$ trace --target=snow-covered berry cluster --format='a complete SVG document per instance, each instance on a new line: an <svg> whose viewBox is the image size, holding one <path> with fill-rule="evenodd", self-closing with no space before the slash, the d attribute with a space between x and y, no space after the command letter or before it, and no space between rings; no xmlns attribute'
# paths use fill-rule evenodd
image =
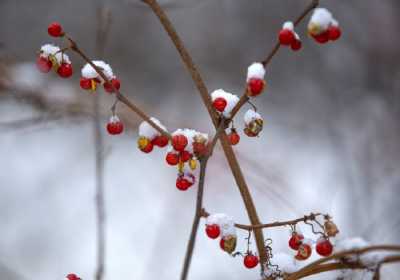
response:
<svg viewBox="0 0 400 280"><path fill-rule="evenodd" d="M237 238L236 230L233 218L223 213L216 213L208 216L206 220L206 228L205 230L208 237L212 239L216 239L220 237L220 248L229 254L232 254L236 248Z"/></svg>
<svg viewBox="0 0 400 280"><path fill-rule="evenodd" d="M329 41L334 41L340 38L341 34L342 33L337 20L333 16L331 12L325 8L316 8L313 13L309 22L308 27L308 34L317 42L323 44Z"/></svg>
<svg viewBox="0 0 400 280"><path fill-rule="evenodd" d="M244 132L245 134L250 137L255 137L259 135L263 128L263 124L264 122L260 114L255 111L256 110L250 109L245 113L244 118L245 125Z"/></svg>
<svg viewBox="0 0 400 280"><path fill-rule="evenodd" d="M222 89L218 89L211 93L211 97L213 104L213 106L217 112L221 113L224 117L229 118L232 110L238 102L239 101L239 97L235 95L225 91Z"/></svg>
<svg viewBox="0 0 400 280"><path fill-rule="evenodd" d="M98 84L100 84L102 80L101 76L98 73L92 66L91 64L87 63L81 70L80 87L85 90L92 90L92 91L96 90ZM104 90L109 93L113 93L115 90L119 90L121 85L120 81L117 78L114 74L112 68L107 64L103 61L98 60L91 62L107 77L108 81L104 81L103 84Z"/></svg>
<svg viewBox="0 0 400 280"><path fill-rule="evenodd" d="M36 63L39 70L43 73L48 73L52 68L61 78L68 78L72 75L73 71L72 64L68 56L57 46L50 44L46 44L41 47Z"/></svg>
<svg viewBox="0 0 400 280"><path fill-rule="evenodd" d="M331 255L333 251L333 246L328 237L320 237L316 242L312 240L304 238L303 234L293 231L288 243L290 248L298 252L295 256L295 258L300 261L308 259L312 253L312 247L315 242L315 246L316 252L320 255L325 257Z"/></svg>
<svg viewBox="0 0 400 280"><path fill-rule="evenodd" d="M289 21L288 21L283 24L282 28L279 33L279 40L280 44L286 46L290 46L293 51L297 51L301 49L302 45L302 43L300 37L295 31L293 22Z"/></svg>
<svg viewBox="0 0 400 280"><path fill-rule="evenodd" d="M138 147L141 151L145 153L149 153L153 150L154 146L158 146L158 147L162 148L168 145L169 140L167 136L162 134L157 130L151 126L148 122L144 121L139 125L139 137L137 141ZM151 120L166 132L168 132L165 126L156 118L152 117Z"/></svg>

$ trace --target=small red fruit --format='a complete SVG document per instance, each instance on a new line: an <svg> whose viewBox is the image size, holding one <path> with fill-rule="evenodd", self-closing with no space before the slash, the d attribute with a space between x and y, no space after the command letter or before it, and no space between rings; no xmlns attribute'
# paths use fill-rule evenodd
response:
<svg viewBox="0 0 400 280"><path fill-rule="evenodd" d="M72 66L70 63L62 63L58 69L57 72L60 77L65 78L70 78L68 77L72 76L73 71Z"/></svg>
<svg viewBox="0 0 400 280"><path fill-rule="evenodd" d="M323 44L327 43L329 40L329 33L330 32L326 31L322 33L317 35L313 35L313 37L318 43Z"/></svg>
<svg viewBox="0 0 400 280"><path fill-rule="evenodd" d="M213 105L216 110L220 112L223 112L225 109L227 105L227 101L223 98L221 97L216 98L213 102Z"/></svg>
<svg viewBox="0 0 400 280"><path fill-rule="evenodd" d="M259 258L258 257L254 255L250 252L244 258L244 266L249 269L251 269L257 266L259 262Z"/></svg>
<svg viewBox="0 0 400 280"><path fill-rule="evenodd" d="M80 80L80 87L85 90L88 90L92 88L92 81L91 79L83 78L83 76Z"/></svg>
<svg viewBox="0 0 400 280"><path fill-rule="evenodd" d="M302 241L304 238L305 237L301 234L294 232L293 232L291 237L289 241L289 247L294 250L298 250L301 244L302 244Z"/></svg>
<svg viewBox="0 0 400 280"><path fill-rule="evenodd" d="M295 36L292 30L286 29L282 29L279 33L279 40L280 44L285 45L291 45L294 40L295 40Z"/></svg>
<svg viewBox="0 0 400 280"><path fill-rule="evenodd" d="M322 256L326 257L332 254L333 248L333 246L329 240L324 238L320 238L317 242L316 249L317 253Z"/></svg>
<svg viewBox="0 0 400 280"><path fill-rule="evenodd" d="M192 184L192 183L188 181L190 180L185 179L183 176L179 176L176 181L176 186L179 190L184 191L188 189Z"/></svg>
<svg viewBox="0 0 400 280"><path fill-rule="evenodd" d="M111 79L109 83L105 82L103 86L106 92L111 93L115 92L114 91L114 87L117 91L118 90L120 89L120 81L118 79L114 78L112 79Z"/></svg>
<svg viewBox="0 0 400 280"><path fill-rule="evenodd" d="M37 68L43 73L47 73L51 70L52 66L52 62L48 59L44 57L40 56L39 56L36 62Z"/></svg>
<svg viewBox="0 0 400 280"><path fill-rule="evenodd" d="M180 153L180 157L183 162L185 162L189 161L192 156L193 155L189 152L185 150Z"/></svg>
<svg viewBox="0 0 400 280"><path fill-rule="evenodd" d="M221 238L219 244L220 248L224 251L225 251L225 242L224 238Z"/></svg>
<svg viewBox="0 0 400 280"><path fill-rule="evenodd" d="M57 22L52 22L48 27L48 31L49 35L55 37L59 37L63 35L63 31L61 25Z"/></svg>
<svg viewBox="0 0 400 280"><path fill-rule="evenodd" d="M341 36L341 30L339 26L337 26L331 25L328 29L328 34L329 40L335 41L336 40L340 38Z"/></svg>
<svg viewBox="0 0 400 280"><path fill-rule="evenodd" d="M154 146L153 145L150 141L146 146L140 149L142 152L146 153L150 153L153 149Z"/></svg>
<svg viewBox="0 0 400 280"><path fill-rule="evenodd" d="M81 280L81 278L80 278L75 274L69 274L65 277L69 280Z"/></svg>
<svg viewBox="0 0 400 280"><path fill-rule="evenodd" d="M114 116L112 117L111 118L109 122L108 122L106 127L109 134L114 135L120 134L123 132L124 126L122 122L120 121L118 117Z"/></svg>
<svg viewBox="0 0 400 280"><path fill-rule="evenodd" d="M179 155L173 152L169 152L168 154L167 152L166 158L166 162L170 165L174 166L178 164L179 162Z"/></svg>
<svg viewBox="0 0 400 280"><path fill-rule="evenodd" d="M263 90L265 86L265 81L261 79L255 78L253 78L248 81L249 96L256 96L260 94Z"/></svg>
<svg viewBox="0 0 400 280"><path fill-rule="evenodd" d="M169 140L167 136L163 135L158 135L160 136L156 136L152 141L153 145L163 148L161 147L165 147L168 144Z"/></svg>
<svg viewBox="0 0 400 280"><path fill-rule="evenodd" d="M218 238L220 234L220 227L216 224L206 225L206 233L209 238L214 239Z"/></svg>
<svg viewBox="0 0 400 280"><path fill-rule="evenodd" d="M304 260L308 259L311 255L312 253L312 249L310 245L306 243L302 243L299 247L298 251L295 257L298 260Z"/></svg>
<svg viewBox="0 0 400 280"><path fill-rule="evenodd" d="M204 143L193 142L193 147L194 153L200 156L204 155L206 153L207 149L206 144Z"/></svg>
<svg viewBox="0 0 400 280"><path fill-rule="evenodd" d="M296 39L292 42L291 47L291 48L293 51L297 51L301 49L302 48L302 44L301 40Z"/></svg>
<svg viewBox="0 0 400 280"><path fill-rule="evenodd" d="M235 129L232 129L230 134L228 136L229 141L231 145L235 145L239 143L240 139L240 137L238 133L237 133Z"/></svg>
<svg viewBox="0 0 400 280"><path fill-rule="evenodd" d="M172 144L173 148L177 151L183 151L187 145L188 144L188 140L185 135L179 134L172 136Z"/></svg>

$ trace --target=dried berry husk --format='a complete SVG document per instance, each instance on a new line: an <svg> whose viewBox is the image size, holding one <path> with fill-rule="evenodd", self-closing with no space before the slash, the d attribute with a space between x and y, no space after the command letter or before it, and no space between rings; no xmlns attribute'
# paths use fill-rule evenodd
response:
<svg viewBox="0 0 400 280"><path fill-rule="evenodd" d="M237 240L236 236L227 236L223 238L223 242L221 248L226 252L230 254L231 254L235 251L237 242Z"/></svg>
<svg viewBox="0 0 400 280"><path fill-rule="evenodd" d="M339 232L339 231L335 223L330 220L326 220L324 224L325 233L330 237L335 237Z"/></svg>

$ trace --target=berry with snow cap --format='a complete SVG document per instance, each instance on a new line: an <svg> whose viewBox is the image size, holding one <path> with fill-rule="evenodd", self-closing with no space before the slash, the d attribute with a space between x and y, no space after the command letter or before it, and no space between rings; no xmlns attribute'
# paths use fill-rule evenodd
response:
<svg viewBox="0 0 400 280"><path fill-rule="evenodd" d="M329 240L330 239L324 238L319 238L316 245L316 250L319 255L326 257L332 254L333 248L333 246Z"/></svg>
<svg viewBox="0 0 400 280"><path fill-rule="evenodd" d="M193 141L192 145L193 147L193 151L196 155L196 156L200 157L206 154L207 150L207 145L208 137L200 132L193 137Z"/></svg>
<svg viewBox="0 0 400 280"><path fill-rule="evenodd" d="M294 26L292 22L289 21L284 23L282 28L279 33L279 41L281 45L285 45L287 46L291 45L295 38Z"/></svg>
<svg viewBox="0 0 400 280"><path fill-rule="evenodd" d="M66 54L62 52L60 48L54 45L50 44L46 44L41 47L39 57L37 61L37 65L38 69L42 72L47 73L53 68L61 77L66 78L70 77L72 74L72 66L71 62Z"/></svg>
<svg viewBox="0 0 400 280"><path fill-rule="evenodd" d="M212 224L210 225L206 225L206 229L205 230L208 237L212 239L215 239L219 237L221 232L220 227L216 224Z"/></svg>
<svg viewBox="0 0 400 280"><path fill-rule="evenodd" d="M250 109L245 113L244 117L245 125L244 132L247 136L251 137L255 137L259 135L263 128L263 120L260 114L258 114L255 110L251 109Z"/></svg>
<svg viewBox="0 0 400 280"><path fill-rule="evenodd" d="M52 22L48 27L48 33L50 36L57 37L63 36L63 32L62 27L58 22Z"/></svg>
<svg viewBox="0 0 400 280"><path fill-rule="evenodd" d="M108 122L106 127L109 134L112 135L117 135L122 133L124 129L124 125L123 124L118 117L119 116L114 115L112 117L111 115L109 122Z"/></svg>
<svg viewBox="0 0 400 280"><path fill-rule="evenodd" d="M239 101L239 97L223 90L222 89L218 89L211 93L211 97L213 104L217 99L222 98L226 101L226 105L222 111L220 111L224 117L230 117L230 114L232 110L238 102Z"/></svg>
<svg viewBox="0 0 400 280"><path fill-rule="evenodd" d="M334 18L332 14L325 8L318 8L315 9L308 25L308 31L309 35L313 37L315 41L322 44L326 43L330 40L334 41L338 39L341 35L341 31L338 23Z"/></svg>
<svg viewBox="0 0 400 280"><path fill-rule="evenodd" d="M264 90L266 83L264 79L265 74L265 70L264 66L260 63L253 63L248 67L247 78L247 89L248 87L247 94L250 96L256 96L258 95Z"/></svg>
<svg viewBox="0 0 400 280"><path fill-rule="evenodd" d="M244 260L243 262L245 267L249 269L251 269L255 267L259 264L259 260L258 256L254 255L252 252L248 252L244 258Z"/></svg>
<svg viewBox="0 0 400 280"><path fill-rule="evenodd" d="M143 121L139 126L139 134L140 138L138 139L146 139L146 143L142 143L139 147L143 152L148 153L152 151L154 146L163 147L167 145L169 141L168 137L162 134L148 123L147 121ZM150 120L156 124L166 132L167 132L167 130L165 126L161 124L161 122L157 119L151 116Z"/></svg>

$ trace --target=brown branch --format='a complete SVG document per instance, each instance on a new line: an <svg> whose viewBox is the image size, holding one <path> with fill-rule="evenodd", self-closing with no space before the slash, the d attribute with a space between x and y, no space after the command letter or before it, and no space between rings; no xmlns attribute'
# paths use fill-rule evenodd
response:
<svg viewBox="0 0 400 280"><path fill-rule="evenodd" d="M156 0L141 0L149 5L160 21L176 48L197 87L203 101L212 120L216 131L219 124L215 111L213 108L210 96L200 74L196 68L190 55L184 46L175 29L165 13L159 5ZM239 164L232 148L228 140L227 134L223 131L220 136L220 140L226 157L245 205L251 224L260 224L259 218L251 195L249 189L245 180ZM264 245L264 237L261 229L256 229L254 232L258 251L260 256L261 263L266 263L268 257ZM261 269L263 270L263 265L261 265Z"/></svg>
<svg viewBox="0 0 400 280"><path fill-rule="evenodd" d="M162 134L166 136L170 139L171 135L162 128L152 121L148 115L137 106L136 106L134 102L125 97L120 91L121 90L116 89L106 76L101 69L94 64L84 53L78 46L76 42L71 38L65 34L65 38L69 41L71 50L78 54L84 60L92 66L92 67L103 80L111 85L116 95L117 99L123 103L145 121L151 125L155 129Z"/></svg>

